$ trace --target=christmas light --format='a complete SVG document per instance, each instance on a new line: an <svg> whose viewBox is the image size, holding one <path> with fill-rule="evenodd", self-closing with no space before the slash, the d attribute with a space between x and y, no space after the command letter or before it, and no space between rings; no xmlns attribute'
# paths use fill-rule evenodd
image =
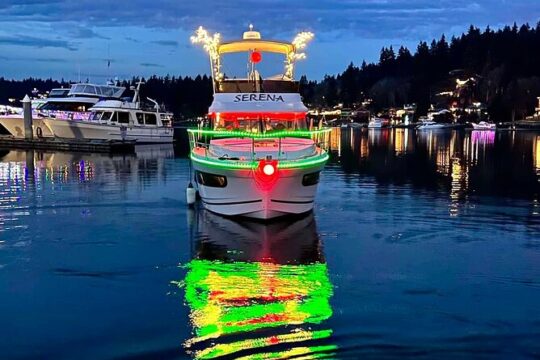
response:
<svg viewBox="0 0 540 360"><path fill-rule="evenodd" d="M259 163L251 160L245 161L212 159L207 157L202 157L192 152L190 156L191 160L211 167L224 169L237 170L245 169L244 170L256 169ZM317 166L318 165L322 165L329 159L329 155L324 150L318 156L307 159L291 160L282 160L278 162L277 167L279 169L298 169Z"/></svg>
<svg viewBox="0 0 540 360"><path fill-rule="evenodd" d="M191 36L190 39L193 44L202 44L204 49L209 55L212 63L212 67L213 75L216 80L220 80L223 78L223 74L220 72L221 68L220 57L218 51L221 35L218 33L211 35L201 25L196 31L194 36Z"/></svg>
<svg viewBox="0 0 540 360"><path fill-rule="evenodd" d="M209 135L223 137L231 137L229 136L238 137L261 138L271 138L294 137L311 137L311 136L323 134L331 132L331 128L323 128L325 129L311 130L289 130L279 131L264 133L256 133L244 131L217 130L203 129L187 129L188 133L199 135Z"/></svg>
<svg viewBox="0 0 540 360"><path fill-rule="evenodd" d="M294 63L299 60L302 60L306 58L306 54L303 52L299 52L307 47L307 43L313 39L314 35L312 32L301 32L293 39L292 43L295 47L295 51L288 54L287 58L287 62L285 68L285 74L288 78L292 79L294 75Z"/></svg>

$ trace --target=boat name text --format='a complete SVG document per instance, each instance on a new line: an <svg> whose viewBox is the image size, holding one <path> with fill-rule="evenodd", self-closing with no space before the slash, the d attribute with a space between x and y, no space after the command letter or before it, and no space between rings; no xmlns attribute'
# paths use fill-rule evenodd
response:
<svg viewBox="0 0 540 360"><path fill-rule="evenodd" d="M234 102L246 102L257 101L278 102L284 102L283 96L282 95L278 95L268 94L260 93L262 94L239 94L235 96L235 98Z"/></svg>

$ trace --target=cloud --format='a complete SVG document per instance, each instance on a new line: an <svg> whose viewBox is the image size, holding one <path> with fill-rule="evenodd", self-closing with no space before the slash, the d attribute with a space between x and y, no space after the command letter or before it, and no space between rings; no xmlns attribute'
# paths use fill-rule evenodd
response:
<svg viewBox="0 0 540 360"><path fill-rule="evenodd" d="M0 36L0 44L22 46L40 48L50 47L53 48L63 48L72 51L77 50L73 43L63 40L56 40L40 38L35 37L26 35L17 35L15 36Z"/></svg>
<svg viewBox="0 0 540 360"><path fill-rule="evenodd" d="M140 66L145 67L146 67L163 68L164 66L159 64L151 63L140 63Z"/></svg>
<svg viewBox="0 0 540 360"><path fill-rule="evenodd" d="M140 40L136 39L132 37L126 36L128 37L124 37L125 40L130 41L136 43L140 43Z"/></svg>
<svg viewBox="0 0 540 360"><path fill-rule="evenodd" d="M318 0L251 0L247 1L231 0L227 1L201 0L194 2L171 0L117 0L113 2L106 0L18 0L2 0L0 7L0 18L51 22L76 21L86 26L97 27L132 26L151 28L192 30L201 25L230 37L239 36L251 21L268 37L293 33L298 30L309 29L318 32L337 32L368 38L424 37L447 31L450 27L458 25L464 28L471 23L482 25L526 21L536 21L540 8L540 2L527 0L478 0L474 1L466 0ZM92 35L87 29L82 34Z"/></svg>
<svg viewBox="0 0 540 360"><path fill-rule="evenodd" d="M70 29L68 33L69 36L78 39L90 39L95 38L108 40L110 38L97 33L92 29L91 28L83 27L75 27L71 29Z"/></svg>
<svg viewBox="0 0 540 360"><path fill-rule="evenodd" d="M172 40L156 40L150 42L152 43L164 46L171 46L175 47L179 46L179 45L178 41Z"/></svg>
<svg viewBox="0 0 540 360"><path fill-rule="evenodd" d="M63 58L27 58L23 60L40 62L47 63L67 63L68 61L67 59Z"/></svg>

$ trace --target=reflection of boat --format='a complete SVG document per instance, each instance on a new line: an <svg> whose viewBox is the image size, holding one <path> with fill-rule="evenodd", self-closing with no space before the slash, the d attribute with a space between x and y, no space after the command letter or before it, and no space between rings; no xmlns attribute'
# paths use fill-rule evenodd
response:
<svg viewBox="0 0 540 360"><path fill-rule="evenodd" d="M486 121L482 121L478 123L471 123L475 131L476 130L495 130L496 128L496 124L487 122Z"/></svg>
<svg viewBox="0 0 540 360"><path fill-rule="evenodd" d="M388 126L389 125L389 121L386 119L375 117L373 117L369 122L367 127L372 129L375 128L384 128Z"/></svg>
<svg viewBox="0 0 540 360"><path fill-rule="evenodd" d="M313 210L319 175L329 157L326 149L326 135L331 129L322 129L322 123L316 129L306 121L307 110L298 91L298 82L293 80L293 60L304 56L297 52L305 46L305 42L312 37L311 33L300 34L292 43L262 40L259 32L247 31L242 39L234 42L205 44L213 64L214 96L209 111L210 119L209 126L188 130L190 138L191 158L195 172L198 190L204 205L208 210L225 215L235 215L263 219L268 219L288 214L299 214ZM248 53L250 71L247 79L226 78L220 71L221 57L226 53ZM286 64L283 74L263 79L255 66L262 58L262 53L277 53L284 57ZM205 42L208 36L207 32L200 27L193 42Z"/></svg>
<svg viewBox="0 0 540 360"><path fill-rule="evenodd" d="M46 152L30 150L26 151L16 150L9 151L4 154L0 154L0 183L10 183L24 185L30 181L42 184L51 184L66 183L74 181L92 181L98 173L112 172L122 176L123 180L137 182L139 176L143 174L148 177L158 178L166 176L165 165L165 159L174 158L174 149L172 144L163 144L161 145L137 145L135 156L92 153Z"/></svg>
<svg viewBox="0 0 540 360"><path fill-rule="evenodd" d="M158 104L152 100L154 104L150 107L143 107L140 101L139 94L141 81L134 91L134 97L130 103L119 99L99 101L90 109L89 119L62 119L49 117L44 119L45 124L51 129L55 136L60 138L79 139L120 140L133 140L139 143L173 143L173 129L171 125L172 114L164 112Z"/></svg>
<svg viewBox="0 0 540 360"><path fill-rule="evenodd" d="M93 106L101 99L118 99L123 93L126 88L108 85L74 84L66 95L67 89L53 89L48 98L33 111L33 129L36 136L50 137L54 136L53 132L45 122L44 117L59 119L71 119L76 120L87 119L89 115L88 109ZM19 138L24 138L24 122L22 114L18 115L0 116L0 125L4 126L12 136Z"/></svg>
<svg viewBox="0 0 540 360"><path fill-rule="evenodd" d="M296 356L330 355L336 347L326 342L333 331L324 327L324 323L332 314L329 300L332 295L332 288L321 252L313 215L309 215L294 223L273 223L268 225L246 221L237 222L203 211L198 211L194 228L195 256L187 266L188 271L184 280L186 302L190 309L190 318L195 336L185 342L186 349L197 359L210 359L223 356L254 358L286 358Z"/></svg>

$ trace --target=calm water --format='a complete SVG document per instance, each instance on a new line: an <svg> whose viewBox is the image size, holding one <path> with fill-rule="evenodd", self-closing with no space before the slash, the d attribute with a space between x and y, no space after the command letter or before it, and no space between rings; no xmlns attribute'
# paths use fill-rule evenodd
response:
<svg viewBox="0 0 540 360"><path fill-rule="evenodd" d="M336 129L332 134L333 158L322 177L315 211L311 216L265 224L226 219L185 205L184 191L189 175L185 150L165 146L139 148L137 156L117 156L9 151L0 151L0 359L94 359L243 358L247 359L397 357L445 358L466 357L505 358L540 357L540 133L510 133L440 132L417 134L413 130L357 131Z"/></svg>

